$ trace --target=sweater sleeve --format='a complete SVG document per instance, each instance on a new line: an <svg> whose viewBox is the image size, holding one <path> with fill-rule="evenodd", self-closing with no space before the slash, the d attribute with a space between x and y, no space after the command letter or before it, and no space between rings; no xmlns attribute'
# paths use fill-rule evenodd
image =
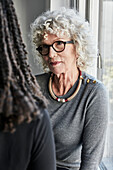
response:
<svg viewBox="0 0 113 170"><path fill-rule="evenodd" d="M56 166L55 149L54 141L53 137L52 128L51 128L49 116L47 111L45 109L43 116L40 121L40 122L37 123L34 136L33 148L32 150L30 162L27 170L56 170Z"/></svg>
<svg viewBox="0 0 113 170"><path fill-rule="evenodd" d="M95 85L95 86L91 92L87 100L87 109L86 113L84 129L83 134L82 152L81 157L81 165L80 170L97 170L100 162L101 162L104 150L105 139L107 126L108 118L108 96L105 88L103 84L99 83L95 83L98 85Z"/></svg>

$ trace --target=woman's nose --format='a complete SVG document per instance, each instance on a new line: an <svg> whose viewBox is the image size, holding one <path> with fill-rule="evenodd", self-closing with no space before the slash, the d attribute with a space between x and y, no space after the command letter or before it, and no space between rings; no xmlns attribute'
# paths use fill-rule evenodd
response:
<svg viewBox="0 0 113 170"><path fill-rule="evenodd" d="M50 47L49 52L49 58L54 58L55 57L57 53L53 48L54 47Z"/></svg>

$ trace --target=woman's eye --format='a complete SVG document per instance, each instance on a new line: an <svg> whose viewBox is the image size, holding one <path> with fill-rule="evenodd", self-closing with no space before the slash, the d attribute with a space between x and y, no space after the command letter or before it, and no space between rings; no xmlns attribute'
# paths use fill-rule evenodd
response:
<svg viewBox="0 0 113 170"><path fill-rule="evenodd" d="M48 48L48 45L44 44L43 45L42 47L44 48Z"/></svg>
<svg viewBox="0 0 113 170"><path fill-rule="evenodd" d="M57 41L57 45L62 45L64 43L61 41Z"/></svg>

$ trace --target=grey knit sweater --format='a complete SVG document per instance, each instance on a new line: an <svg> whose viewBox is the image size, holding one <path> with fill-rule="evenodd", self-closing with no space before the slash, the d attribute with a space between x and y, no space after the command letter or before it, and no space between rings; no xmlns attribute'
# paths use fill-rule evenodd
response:
<svg viewBox="0 0 113 170"><path fill-rule="evenodd" d="M94 81L94 77L89 75L84 72L82 72L83 79L81 87L78 93L71 101L64 103L60 103L54 100L49 93L48 87L48 83L50 75L50 73L46 73L36 76L38 82L44 95L45 95L49 102L48 109L50 116L54 133L56 147L56 151L57 167L66 167L70 169L77 170L97 170L100 163L102 159L104 148L106 129L107 125L108 113L108 99L106 90L103 84L99 80ZM66 97L69 97L77 85L77 81L72 88L66 95Z"/></svg>

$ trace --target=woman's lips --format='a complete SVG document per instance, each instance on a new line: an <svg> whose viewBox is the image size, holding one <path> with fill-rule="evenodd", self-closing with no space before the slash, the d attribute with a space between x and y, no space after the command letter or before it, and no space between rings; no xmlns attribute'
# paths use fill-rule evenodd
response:
<svg viewBox="0 0 113 170"><path fill-rule="evenodd" d="M60 61L56 61L54 62L50 62L50 65L55 66L61 63Z"/></svg>

